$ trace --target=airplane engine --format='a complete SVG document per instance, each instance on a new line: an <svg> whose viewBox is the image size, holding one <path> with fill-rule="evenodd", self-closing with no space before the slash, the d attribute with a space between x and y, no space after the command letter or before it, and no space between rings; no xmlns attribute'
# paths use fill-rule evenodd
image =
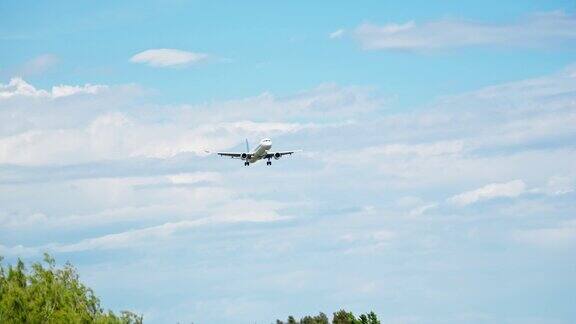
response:
<svg viewBox="0 0 576 324"><path fill-rule="evenodd" d="M281 155L280 153L276 153L275 152L274 157L276 160L280 159Z"/></svg>
<svg viewBox="0 0 576 324"><path fill-rule="evenodd" d="M244 160L246 160L247 156L247 153L242 153L241 155L241 159Z"/></svg>

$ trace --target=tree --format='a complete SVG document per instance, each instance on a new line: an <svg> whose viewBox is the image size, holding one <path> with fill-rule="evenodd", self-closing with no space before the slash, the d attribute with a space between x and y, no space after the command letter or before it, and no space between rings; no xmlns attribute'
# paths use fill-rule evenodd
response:
<svg viewBox="0 0 576 324"><path fill-rule="evenodd" d="M335 324L357 324L359 323L356 319L352 312L348 312L344 310L341 310L333 314L333 319L332 323Z"/></svg>
<svg viewBox="0 0 576 324"><path fill-rule="evenodd" d="M352 312L348 312L344 310L341 310L333 314L332 324L381 324L374 312L371 312L367 314L361 314L357 319ZM330 324L329 318L325 314L321 312L316 316L306 316L299 320L301 321L296 321L293 316L289 316L287 322L284 322L280 320L276 320L276 324Z"/></svg>
<svg viewBox="0 0 576 324"><path fill-rule="evenodd" d="M359 319L361 324L381 324L376 315L374 312L369 312L371 313L359 315Z"/></svg>
<svg viewBox="0 0 576 324"><path fill-rule="evenodd" d="M43 262L36 262L31 265L31 271L27 270L23 262L19 259L15 266L4 266L0 256L0 323L90 323L113 324L142 324L143 317L127 311L122 311L119 316L110 311L104 312L100 305L100 301L95 295L93 291L80 282L77 271L71 264L67 263L61 268L57 267L54 258L45 253Z"/></svg>
<svg viewBox="0 0 576 324"><path fill-rule="evenodd" d="M329 324L329 322L328 317L322 312L318 314L320 315L314 316L306 316L300 320L300 324Z"/></svg>

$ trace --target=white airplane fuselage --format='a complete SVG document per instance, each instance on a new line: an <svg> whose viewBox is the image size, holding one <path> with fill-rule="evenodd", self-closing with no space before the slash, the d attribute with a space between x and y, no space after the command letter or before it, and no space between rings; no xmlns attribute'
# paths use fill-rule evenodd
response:
<svg viewBox="0 0 576 324"><path fill-rule="evenodd" d="M272 143L269 138L265 138L260 141L258 146L254 150L250 151L249 146L248 140L246 140L246 151L242 152L218 152L217 154L221 156L233 158L240 159L244 161L244 165L247 166L260 160L264 159L268 160L267 163L268 166L272 165L272 159L277 160L284 156L291 155L298 151L285 151L269 152L272 147Z"/></svg>
<svg viewBox="0 0 576 324"><path fill-rule="evenodd" d="M262 139L257 147L251 152L250 153L250 159L245 159L245 161L252 163L254 163L261 159L265 157L272 146L272 143L270 139Z"/></svg>

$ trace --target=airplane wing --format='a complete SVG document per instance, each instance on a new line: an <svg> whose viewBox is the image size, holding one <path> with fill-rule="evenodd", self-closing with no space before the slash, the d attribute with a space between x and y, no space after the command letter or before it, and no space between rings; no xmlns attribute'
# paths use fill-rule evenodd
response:
<svg viewBox="0 0 576 324"><path fill-rule="evenodd" d="M239 159L243 156L241 155L246 153L229 152L218 152L217 154L220 156L224 156L233 158L237 158ZM249 154L248 155L249 157Z"/></svg>
<svg viewBox="0 0 576 324"><path fill-rule="evenodd" d="M296 150L298 151L289 151L273 152L267 153L265 157L267 159L274 158L278 159L286 155L290 155L300 151L301 150Z"/></svg>

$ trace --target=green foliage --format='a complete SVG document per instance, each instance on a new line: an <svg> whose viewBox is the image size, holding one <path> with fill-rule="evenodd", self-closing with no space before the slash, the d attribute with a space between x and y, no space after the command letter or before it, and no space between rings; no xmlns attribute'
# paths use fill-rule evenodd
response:
<svg viewBox="0 0 576 324"><path fill-rule="evenodd" d="M329 324L329 322L328 317L322 312L318 314L320 315L314 316L306 316L300 320L300 324Z"/></svg>
<svg viewBox="0 0 576 324"><path fill-rule="evenodd" d="M352 312L346 312L345 310L341 310L333 314L333 324L357 324L357 321L355 317Z"/></svg>
<svg viewBox="0 0 576 324"><path fill-rule="evenodd" d="M43 263L38 262L31 264L31 271L27 270L23 262L19 259L15 266L4 266L0 256L0 323L90 323L113 324L142 324L142 317L128 311L124 311L117 315L110 311L105 313L100 306L100 302L92 290L80 282L76 269L69 262L61 268L57 268L54 258L45 253Z"/></svg>
<svg viewBox="0 0 576 324"><path fill-rule="evenodd" d="M348 312L344 310L341 310L333 314L332 324L381 324L374 312L371 312L367 314L361 314L357 319L352 312ZM300 321L296 321L293 316L289 316L287 322L284 322L280 320L276 320L276 324L330 324L328 317L323 313L318 314L320 315L314 316L307 316L303 317Z"/></svg>
<svg viewBox="0 0 576 324"><path fill-rule="evenodd" d="M363 314L359 316L359 320L361 324L380 324L380 322L374 312L371 312L367 314Z"/></svg>

